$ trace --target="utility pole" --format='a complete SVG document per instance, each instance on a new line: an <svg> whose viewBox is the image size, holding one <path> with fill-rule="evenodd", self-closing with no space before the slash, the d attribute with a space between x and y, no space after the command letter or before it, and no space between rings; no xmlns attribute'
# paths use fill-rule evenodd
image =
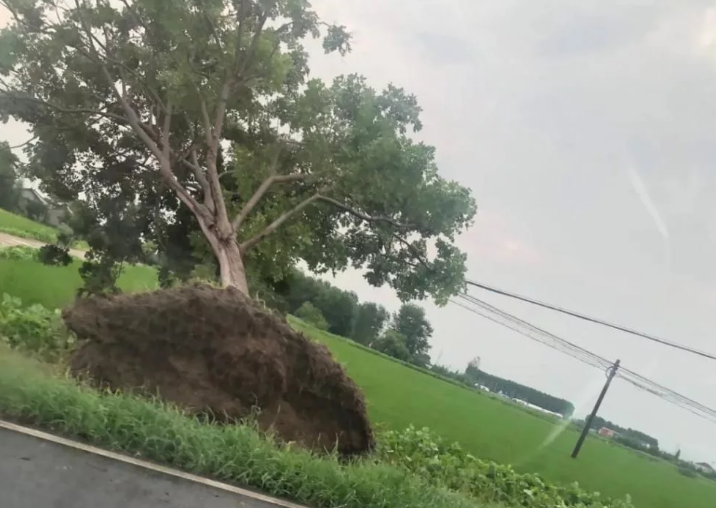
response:
<svg viewBox="0 0 716 508"><path fill-rule="evenodd" d="M617 360L612 366L608 368L606 372L607 378L606 382L599 396L591 414L587 418L585 425L579 438L571 455L572 459L576 459L587 436L594 420L611 383L616 374L620 364L620 360Z"/></svg>

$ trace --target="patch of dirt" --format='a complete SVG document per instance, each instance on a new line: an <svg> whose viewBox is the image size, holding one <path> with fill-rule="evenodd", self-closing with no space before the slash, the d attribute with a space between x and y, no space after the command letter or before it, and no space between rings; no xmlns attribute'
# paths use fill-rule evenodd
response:
<svg viewBox="0 0 716 508"><path fill-rule="evenodd" d="M147 293L90 298L78 301L62 313L64 321L81 342L71 361L72 374L89 378L98 386L157 394L194 414L210 414L219 421L229 423L250 416L259 407L258 423L262 430L273 429L282 440L296 442L316 451L332 450L336 445L342 456L367 453L375 444L362 393L324 346L313 342L294 330L282 319L259 307L234 288L220 289L205 285L193 285Z"/></svg>

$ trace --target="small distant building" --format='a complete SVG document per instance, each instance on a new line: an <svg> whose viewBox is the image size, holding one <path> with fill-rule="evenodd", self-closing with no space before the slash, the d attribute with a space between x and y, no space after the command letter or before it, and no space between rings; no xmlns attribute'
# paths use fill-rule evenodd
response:
<svg viewBox="0 0 716 508"><path fill-rule="evenodd" d="M716 473L716 469L714 469L714 467L707 463L695 463L694 466L697 470L703 473L712 474Z"/></svg>
<svg viewBox="0 0 716 508"><path fill-rule="evenodd" d="M24 215L28 216L33 219L43 222L55 227L66 221L71 212L69 208L65 205L58 204L47 198L35 189L28 187L21 188L19 203L18 204Z"/></svg>
<svg viewBox="0 0 716 508"><path fill-rule="evenodd" d="M606 427L603 427L598 430L598 434L603 437L611 439L617 434L615 431Z"/></svg>

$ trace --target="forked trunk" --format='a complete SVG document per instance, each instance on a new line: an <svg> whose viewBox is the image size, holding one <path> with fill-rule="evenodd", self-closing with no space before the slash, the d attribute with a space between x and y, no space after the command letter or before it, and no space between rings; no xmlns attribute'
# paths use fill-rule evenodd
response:
<svg viewBox="0 0 716 508"><path fill-rule="evenodd" d="M249 292L245 269L240 248L235 238L224 241L218 241L214 249L220 269L220 275L221 283L223 287L233 286L237 288L245 295L249 297Z"/></svg>

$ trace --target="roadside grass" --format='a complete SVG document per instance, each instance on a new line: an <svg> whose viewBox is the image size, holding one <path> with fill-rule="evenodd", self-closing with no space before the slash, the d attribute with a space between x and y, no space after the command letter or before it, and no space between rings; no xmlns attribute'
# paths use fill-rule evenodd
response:
<svg viewBox="0 0 716 508"><path fill-rule="evenodd" d="M23 238L34 239L46 243L52 243L56 241L57 237L57 233L56 229L2 209L0 209L0 232Z"/></svg>
<svg viewBox="0 0 716 508"><path fill-rule="evenodd" d="M293 449L264 438L250 425L217 426L200 422L194 418L183 415L173 407L158 401L148 401L119 393L97 392L54 374L51 369L0 346L0 417L37 426L70 438L79 439L104 448L140 456L146 459L219 480L258 489L263 492L317 508L496 508L432 486L397 468L369 461L341 464L336 458L320 458L299 449Z"/></svg>
<svg viewBox="0 0 716 508"><path fill-rule="evenodd" d="M79 259L67 266L48 266L34 260L24 259L0 259L0 292L9 294L21 298L26 305L40 304L49 309L61 308L71 303L74 299L78 288L83 284L77 268L83 263ZM151 267L140 265L126 266L117 284L126 292L136 292L157 289L157 272Z"/></svg>
<svg viewBox="0 0 716 508"><path fill-rule="evenodd" d="M584 490L600 492L609 497L620 498L630 494L637 508L671 508L678 506L693 508L712 508L716 500L716 482L698 478L688 478L680 474L674 465L663 461L651 461L630 450L590 436L577 460L571 459L570 454L579 434L566 422L558 420L552 422L483 394L446 382L366 351L349 340L316 330L296 319L290 319L291 324L327 346L365 393L371 420L380 426L398 430L411 425L428 427L446 440L458 442L467 451L482 459L512 465L519 472L538 472L548 481L564 485L577 481Z"/></svg>

